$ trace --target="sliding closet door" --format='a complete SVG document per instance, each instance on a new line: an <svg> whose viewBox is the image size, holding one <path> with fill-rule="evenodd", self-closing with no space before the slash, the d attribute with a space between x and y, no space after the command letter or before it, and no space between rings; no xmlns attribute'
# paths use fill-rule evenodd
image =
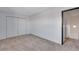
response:
<svg viewBox="0 0 79 59"><path fill-rule="evenodd" d="M7 38L6 37L6 18L5 17L0 15L0 40L3 39Z"/></svg>
<svg viewBox="0 0 79 59"><path fill-rule="evenodd" d="M18 20L15 18L11 17L7 17L7 38L12 37L14 37L18 35Z"/></svg>
<svg viewBox="0 0 79 59"><path fill-rule="evenodd" d="M18 22L18 28L19 32L18 30L19 35L23 35L26 34L27 29L26 31L27 27L26 29L27 26L26 25L26 20L24 19L20 19L19 17Z"/></svg>

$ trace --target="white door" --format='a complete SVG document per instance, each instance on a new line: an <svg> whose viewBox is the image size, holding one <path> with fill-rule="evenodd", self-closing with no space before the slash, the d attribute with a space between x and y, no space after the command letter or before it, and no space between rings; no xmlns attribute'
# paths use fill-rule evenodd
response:
<svg viewBox="0 0 79 59"><path fill-rule="evenodd" d="M0 16L0 39L5 39L6 37L6 17L2 16Z"/></svg>
<svg viewBox="0 0 79 59"><path fill-rule="evenodd" d="M15 18L11 17L7 17L7 37L13 37L18 35L18 20Z"/></svg>
<svg viewBox="0 0 79 59"><path fill-rule="evenodd" d="M26 34L26 20L24 19L20 19L19 17L18 22L18 28L19 32L18 30L19 35L23 35Z"/></svg>

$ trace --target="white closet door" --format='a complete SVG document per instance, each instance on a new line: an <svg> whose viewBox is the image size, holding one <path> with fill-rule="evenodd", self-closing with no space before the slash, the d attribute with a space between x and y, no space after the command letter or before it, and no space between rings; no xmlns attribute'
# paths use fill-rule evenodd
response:
<svg viewBox="0 0 79 59"><path fill-rule="evenodd" d="M19 28L18 26L19 30L18 28L19 32L19 35L23 35L26 34L26 20L22 19L19 18L18 20L18 24Z"/></svg>
<svg viewBox="0 0 79 59"><path fill-rule="evenodd" d="M2 30L2 26L3 22L1 21L3 21L1 15L0 17L0 39L2 39L3 31Z"/></svg>
<svg viewBox="0 0 79 59"><path fill-rule="evenodd" d="M6 37L6 17L0 15L0 39L5 39Z"/></svg>
<svg viewBox="0 0 79 59"><path fill-rule="evenodd" d="M7 37L12 37L17 36L18 32L18 25L17 27L18 23L18 22L16 18L11 17L7 17Z"/></svg>

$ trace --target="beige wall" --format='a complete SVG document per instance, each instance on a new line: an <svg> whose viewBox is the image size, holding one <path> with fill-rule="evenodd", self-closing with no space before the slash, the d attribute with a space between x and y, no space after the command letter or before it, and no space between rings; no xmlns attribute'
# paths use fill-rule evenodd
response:
<svg viewBox="0 0 79 59"><path fill-rule="evenodd" d="M75 12L71 11L73 12L68 12L70 13L66 12L64 14L64 19L66 24L63 25L66 25L65 32L66 30L66 34L65 37L67 37L75 39L79 39L79 15L78 15L76 10ZM73 28L74 25L76 25L76 28ZM76 14L74 13L76 12ZM74 14L71 14L72 13Z"/></svg>

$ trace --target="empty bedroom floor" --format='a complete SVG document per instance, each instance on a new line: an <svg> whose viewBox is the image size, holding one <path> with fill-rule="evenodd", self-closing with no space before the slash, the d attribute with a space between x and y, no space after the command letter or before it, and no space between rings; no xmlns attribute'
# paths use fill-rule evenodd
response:
<svg viewBox="0 0 79 59"><path fill-rule="evenodd" d="M79 49L79 41L75 40L70 40L70 39L66 41L64 45L60 45L56 43L43 39L38 37L34 35L22 35L24 36L19 36L14 38L10 38L5 40L1 40L0 43L0 51L78 51Z"/></svg>

